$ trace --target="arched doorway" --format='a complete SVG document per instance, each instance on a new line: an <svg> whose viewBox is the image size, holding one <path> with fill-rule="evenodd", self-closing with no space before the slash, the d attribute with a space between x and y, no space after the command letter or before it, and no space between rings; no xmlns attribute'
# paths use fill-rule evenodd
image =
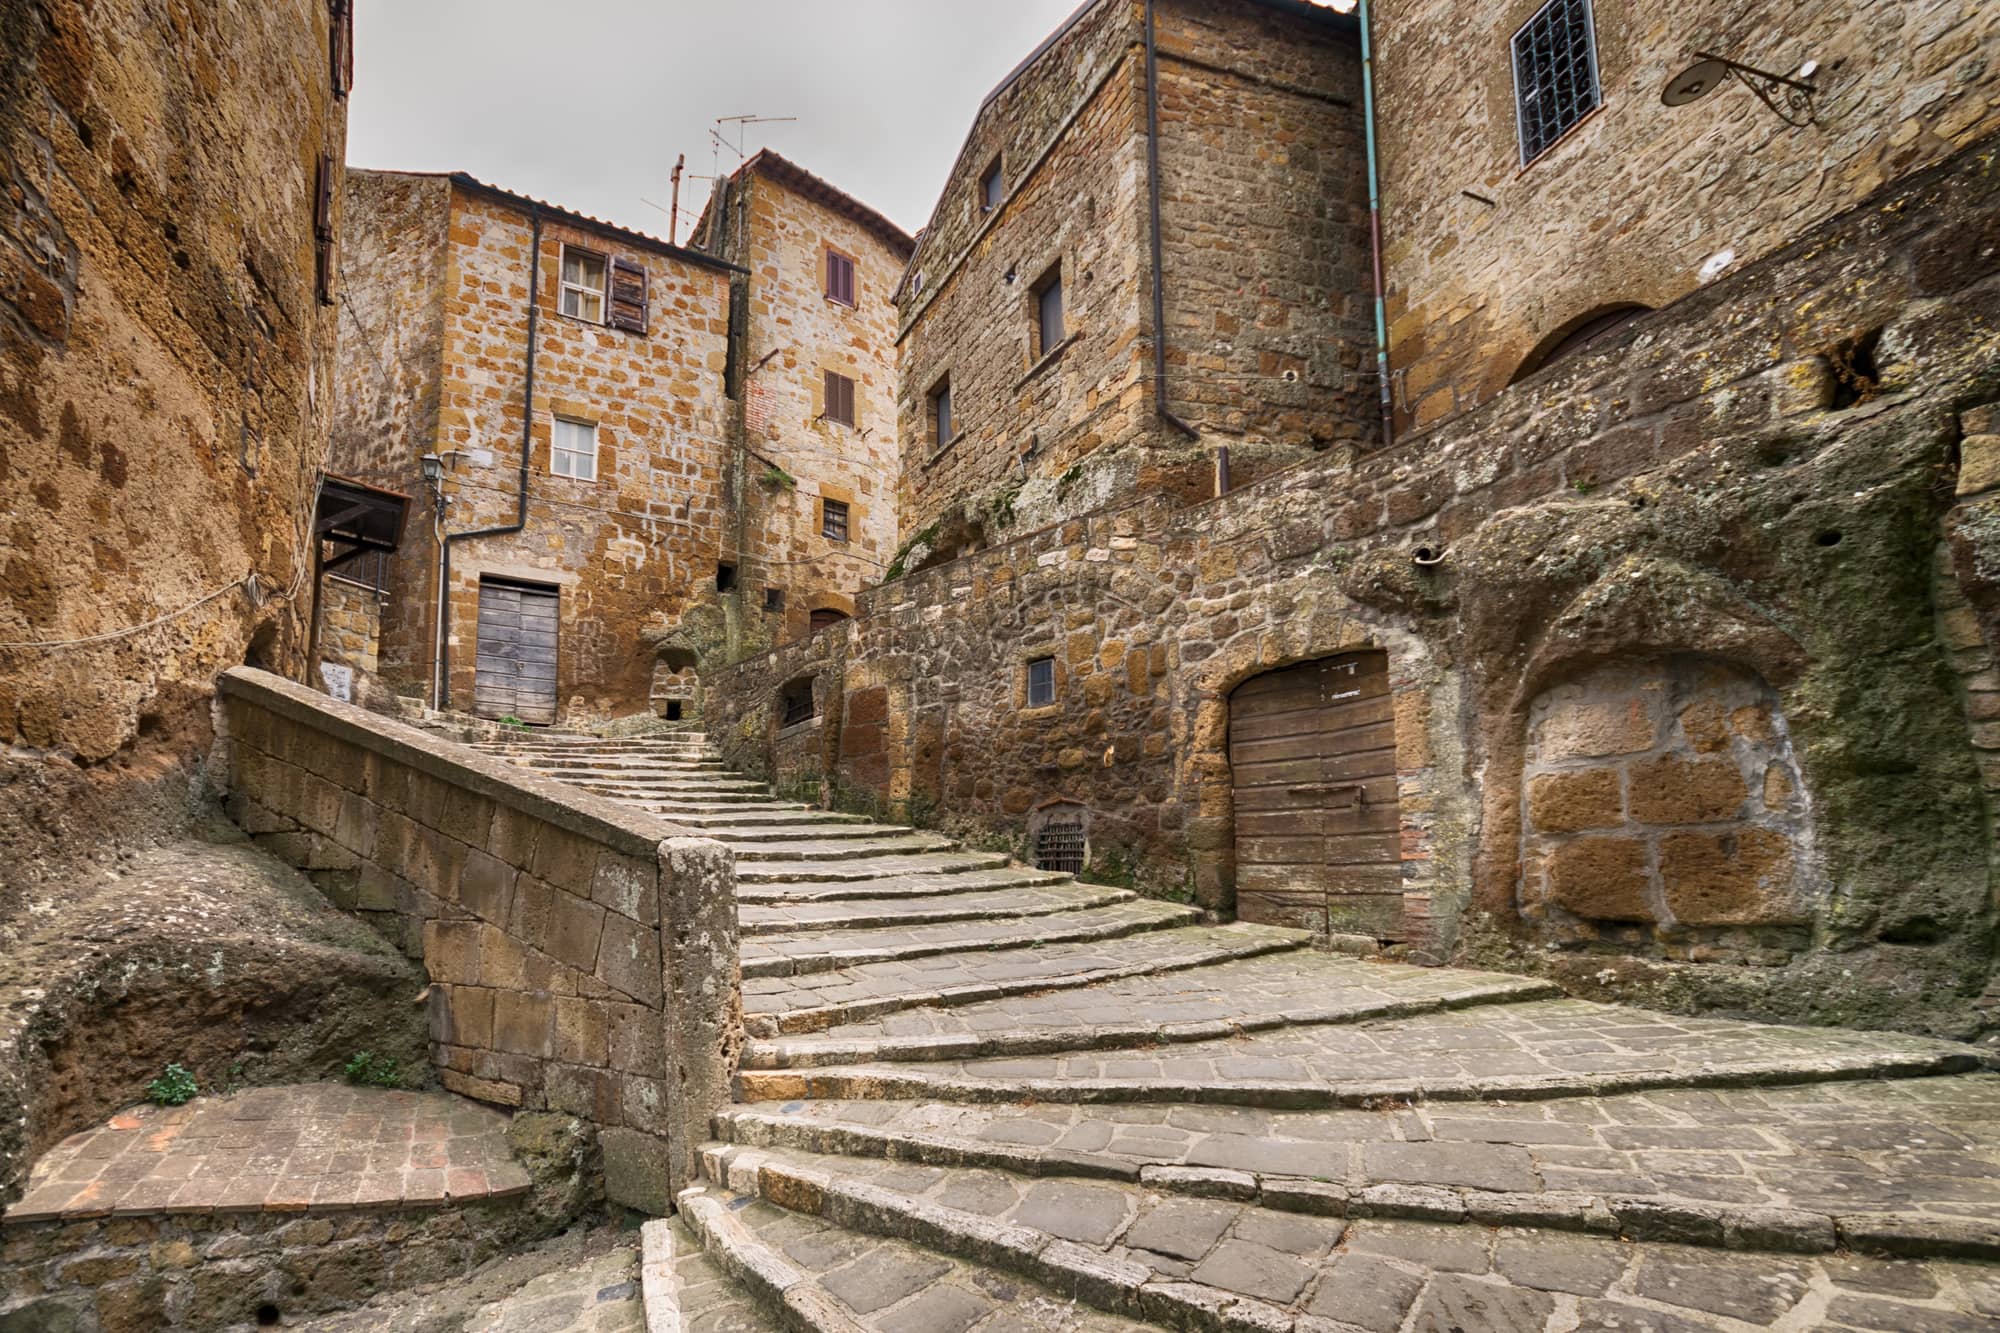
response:
<svg viewBox="0 0 2000 1333"><path fill-rule="evenodd" d="M1358 934L1388 941L1405 937L1401 834L1394 721L1386 652L1371 649L1324 658L1258 675L1239 686L1230 695L1229 750L1233 785L1237 905L1241 920L1308 928L1320 934Z"/></svg>
<svg viewBox="0 0 2000 1333"><path fill-rule="evenodd" d="M1587 350L1595 344L1617 333L1642 315L1650 312L1652 307L1635 303L1619 303L1601 307L1568 323L1547 338L1524 359L1508 383L1518 383L1541 370Z"/></svg>

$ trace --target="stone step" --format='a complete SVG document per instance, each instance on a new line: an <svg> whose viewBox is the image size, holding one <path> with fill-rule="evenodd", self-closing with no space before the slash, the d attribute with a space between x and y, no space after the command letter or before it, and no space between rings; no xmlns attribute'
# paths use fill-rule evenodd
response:
<svg viewBox="0 0 2000 1333"><path fill-rule="evenodd" d="M743 847L769 845L782 848L795 843L808 842L894 838L908 836L912 831L905 826L879 824L865 819L827 821L751 821L735 824L715 820L705 829L706 835L726 843Z"/></svg>
<svg viewBox="0 0 2000 1333"><path fill-rule="evenodd" d="M809 807L799 803L765 799L736 793L720 799L684 798L673 800L628 800L624 803L671 820L680 820L688 816L741 816L747 818L771 814L780 814L788 817L803 817L810 813Z"/></svg>
<svg viewBox="0 0 2000 1333"><path fill-rule="evenodd" d="M686 1330L708 1333L781 1333L786 1324L760 1303L749 1287L736 1282L714 1256L708 1254L680 1217L651 1219L641 1226L642 1257L639 1279L646 1333L682 1333Z"/></svg>
<svg viewBox="0 0 2000 1333"><path fill-rule="evenodd" d="M818 836L843 836L833 831L861 826L880 827L864 816L817 810L794 803L776 803L778 808L762 810L733 807L726 810L706 813L681 810L677 821L708 831L719 839L726 832L751 833L768 829L781 835L788 829L815 829Z"/></svg>
<svg viewBox="0 0 2000 1333"><path fill-rule="evenodd" d="M1190 1103L1300 1109L1426 1101L1445 1102L1605 1095L1664 1088L1722 1088L1961 1073L1982 1068L1993 1054L1964 1044L1890 1034L1786 1027L1722 1019L1680 1018L1573 1000L1543 1000L1360 1023L1299 1026L1177 1046L1158 1052L1073 1052L1053 1055L831 1067L802 1072L743 1070L738 1079L741 1100L890 1098L985 1102L1036 1100L1062 1104L1184 1101Z"/></svg>
<svg viewBox="0 0 2000 1333"><path fill-rule="evenodd" d="M533 756L518 761L522 766L553 775L576 773L596 775L663 776L722 776L732 772L720 761L696 759L672 759L653 757L637 757L624 761L597 756L568 758Z"/></svg>
<svg viewBox="0 0 2000 1333"><path fill-rule="evenodd" d="M1558 997L1560 988L1537 979L1334 960L1324 955L1287 953L1225 963L1193 971L1151 974L1088 987L942 1009L904 1011L876 1021L842 1024L826 1033L753 1041L745 1048L744 1069L802 1068L885 1061L931 1061L1184 1045L1289 1027L1379 1021L1484 1005L1524 1003Z"/></svg>
<svg viewBox="0 0 2000 1333"><path fill-rule="evenodd" d="M1184 1198L1125 1181L1025 1178L1009 1173L709 1145L701 1153L706 1185L682 1197L701 1227L733 1219L752 1237L786 1234L784 1212L834 1227L848 1245L891 1238L939 1258L990 1265L1111 1314L1169 1328L1316 1333L1358 1329L1523 1333L1583 1329L1721 1330L1862 1327L1881 1329L1977 1328L1999 1307L1991 1268L1939 1258L1921 1262L1830 1253L1832 1238L1811 1252L1717 1254L1714 1249L1657 1241L1639 1247L1619 1238L1609 1218L1590 1231L1321 1215L1309 1193L1285 1211L1230 1197Z"/></svg>
<svg viewBox="0 0 2000 1333"><path fill-rule="evenodd" d="M915 875L949 877L968 872L1008 868L1012 863L1006 854L967 852L940 852L880 857L841 862L826 862L797 859L765 861L738 865L738 885L759 885L783 883L828 883L857 884L886 878ZM871 890L866 896L880 896L880 888Z"/></svg>
<svg viewBox="0 0 2000 1333"><path fill-rule="evenodd" d="M857 838L817 836L766 845L762 843L743 843L732 847L739 867L759 863L816 864L861 861L877 863L889 858L956 851L961 844L943 835L905 830L895 834Z"/></svg>
<svg viewBox="0 0 2000 1333"><path fill-rule="evenodd" d="M848 880L776 879L765 881L739 873L738 905L785 903L809 904L854 901L908 901L914 906L958 894L1044 887L1075 883L1068 874L1025 868L1000 855L981 856L982 865L955 865L950 870L903 874L887 874Z"/></svg>
<svg viewBox="0 0 2000 1333"><path fill-rule="evenodd" d="M625 791L641 799L662 794L749 791L764 795L770 794L767 784L724 774L709 776L693 774L640 776L585 771L544 774L575 785L601 791Z"/></svg>
<svg viewBox="0 0 2000 1333"><path fill-rule="evenodd" d="M739 905L739 930L744 938L817 929L879 929L950 922L1018 920L1130 901L1138 896L1129 891L1103 886L1057 882L1037 885L1031 882L1013 888L919 897L846 898L768 904L745 901ZM972 877L959 875L947 883Z"/></svg>
<svg viewBox="0 0 2000 1333"><path fill-rule="evenodd" d="M606 1333L643 1328L640 1253L629 1230L607 1225L588 1229L578 1225L550 1239L504 1253L465 1274L428 1282L413 1293L393 1292L376 1295L365 1304L338 1314L298 1319L287 1301L281 1309L280 1326L312 1333L441 1333L445 1330L467 1329L490 1333L517 1333L528 1328L546 1333ZM262 1294L237 1271L211 1280L211 1290L234 1286L250 1295ZM343 1266L331 1258L322 1269L331 1276ZM302 1256L298 1268L312 1272L312 1259ZM213 1329L220 1320L195 1326Z"/></svg>
<svg viewBox="0 0 2000 1333"><path fill-rule="evenodd" d="M949 1256L888 1235L849 1230L834 1223L713 1187L694 1187L679 1196L680 1219L704 1248L705 1257L757 1305L757 1312L795 1333L952 1333L980 1328L996 1333L1138 1333L1149 1326L1089 1309L1070 1292L1048 1288L968 1255ZM648 1326L701 1333L745 1333L765 1327L746 1318L740 1322L685 1320Z"/></svg>
<svg viewBox="0 0 2000 1333"><path fill-rule="evenodd" d="M1199 917L1194 909L1140 900L1048 916L927 925L894 930L847 930L746 938L741 945L742 976L803 975L867 963L1045 943L1078 942L1118 938L1144 931L1189 925Z"/></svg>
<svg viewBox="0 0 2000 1333"><path fill-rule="evenodd" d="M1199 968L1235 959L1303 947L1311 938L1306 932L1242 924L1220 927L1184 927L1098 942L1055 944L858 965L806 976L745 978L743 989L747 1028L754 1037L822 1031L837 1024L884 1015L919 1006L977 1003L1011 995L1090 985L1123 977Z"/></svg>
<svg viewBox="0 0 2000 1333"><path fill-rule="evenodd" d="M1122 1179L1161 1193L1234 1199L1286 1210L1452 1222L1508 1223L1736 1248L1813 1251L1840 1244L1908 1254L2000 1258L2000 1162L1990 1148L2000 1139L2000 1078L1981 1074L1908 1081L1833 1082L1798 1088L1658 1092L1606 1098L1315 1111L1149 1104L1115 1107L978 1105L926 1102L803 1102L783 1107L729 1107L715 1118L718 1136L737 1145L1054 1177ZM1910 1179L1937 1182L1924 1199L1912 1197Z"/></svg>

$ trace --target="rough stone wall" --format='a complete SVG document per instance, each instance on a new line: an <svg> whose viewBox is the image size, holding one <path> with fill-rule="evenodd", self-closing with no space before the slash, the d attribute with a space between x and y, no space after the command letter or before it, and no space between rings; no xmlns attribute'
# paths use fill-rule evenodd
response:
<svg viewBox="0 0 2000 1333"><path fill-rule="evenodd" d="M1508 40L1544 1L1379 0L1375 13L1393 385L1399 421L1424 428L1498 394L1532 355L1608 305L1665 306L1721 273L1770 253L1899 176L1928 165L2000 127L2000 12L1978 0L1916 0L1867 7L1836 0L1693 0L1663 21L1659 7L1630 0L1594 0L1603 104L1535 162L1521 166ZM1662 105L1661 90L1703 49L1783 75L1810 59L1819 62L1816 126L1789 127L1734 80L1679 109Z"/></svg>
<svg viewBox="0 0 2000 1333"><path fill-rule="evenodd" d="M728 271L554 216L543 223L527 524L525 531L455 544L449 597L447 702L468 710L474 701L479 585L484 575L550 586L559 593L558 697L565 721L645 712L655 665L641 634L671 625L712 586L722 533L729 288ZM379 232L364 243L373 261L355 273L360 316L352 324L352 413L344 419L338 458L374 482L398 485L418 498L405 551L392 565L392 594L384 621L384 673L399 688L423 690L432 672L437 548L428 531L428 493L412 476L422 453L458 451L445 480L448 532L509 525L516 517L526 371L532 220L525 204L449 181L447 241L439 252L433 188L405 177L370 186L378 201L363 221ZM645 266L650 306L647 334L626 332L560 314L560 264L564 243ZM550 450L557 417L597 425L598 477L589 481L553 475ZM413 371L389 370L389 353L431 356L434 290L443 291L435 359Z"/></svg>
<svg viewBox="0 0 2000 1333"><path fill-rule="evenodd" d="M233 672L224 679L229 810L262 847L306 871L336 904L378 925L429 972L432 1058L446 1087L488 1103L573 1114L597 1127L612 1201L665 1213L728 1086L741 1036L732 862L726 850L644 816L253 672Z"/></svg>
<svg viewBox="0 0 2000 1333"><path fill-rule="evenodd" d="M349 667L359 674L374 675L379 667L381 592L367 584L329 575L322 585L318 649L321 661Z"/></svg>
<svg viewBox="0 0 2000 1333"><path fill-rule="evenodd" d="M898 431L902 455L900 521L903 538L927 547L959 544L950 528L968 499L986 507L970 520L997 529L1009 526L1018 500L1084 501L1069 470L1084 457L1150 429L1139 324L1146 285L1143 78L1134 5L1128 0L1105 0L981 111L938 203L899 294L901 355ZM1050 354L1035 346L1033 288L1057 262L1062 265L1067 343ZM947 376L951 387L955 440L935 439L928 399ZM1001 161L1005 195L991 212L981 209L979 183L994 159ZM1017 494L1023 482L1037 483L1031 494Z"/></svg>
<svg viewBox="0 0 2000 1333"><path fill-rule="evenodd" d="M1019 846L1029 809L1057 796L1089 807L1096 873L1233 910L1233 805L1226 741L1228 692L1262 670L1363 648L1387 651L1394 706L1407 942L1418 951L1554 972L1581 989L1682 1008L1722 1005L1791 1017L1960 1031L1993 962L1989 837L1961 680L1937 617L1936 566L1965 408L2000 397L2000 332L1988 313L2000 291L2000 154L1988 143L1883 191L1865 205L1448 425L1352 463L1328 455L1192 509L1162 497L1077 520L872 590L844 632L761 656L709 685L709 730L743 763L821 772L919 813L949 812L971 836ZM1600 668L1699 659L1732 683L1718 695L1775 738L1728 741L1747 792L1736 813L1684 831L1717 833L1714 884L1759 879L1698 930L1674 935L1671 902L1648 930L1527 909L1523 860L1530 769L1557 762L1530 727L1537 700L1601 688ZM828 714L817 756L774 745L780 686L816 674ZM1796 893L1768 893L1774 865L1723 847L1725 826L1786 832ZM1059 700L1052 709L1021 708L1025 663L1054 657ZM1694 761L1702 745L1680 720L1649 747L1652 760ZM1796 810L1766 775L1750 780L1756 759L1796 768ZM1960 515L1954 541L1976 571L1994 564ZM1873 375L1856 389L1850 352L1858 339L1874 346ZM1991 607L1993 581L1962 575L1974 606ZM1645 816L1663 846L1671 821ZM1672 790L1649 775L1649 801Z"/></svg>
<svg viewBox="0 0 2000 1333"><path fill-rule="evenodd" d="M1363 444L1376 434L1367 200L1358 39L1294 15L1262 6L1168 1L1157 8L1162 134L1162 192L1169 408L1213 442L1232 448L1232 477L1239 484L1296 458L1298 449ZM1198 464L1199 499L1213 494Z"/></svg>
<svg viewBox="0 0 2000 1333"><path fill-rule="evenodd" d="M806 635L813 610L853 612L853 596L887 570L898 544L895 309L891 299L907 256L902 246L791 184L784 169L761 171L758 159L732 178L719 220L715 252L747 267L738 358L743 377L744 476L733 549L745 615L763 617L773 639ZM825 420L825 373L842 374L855 383L853 426ZM826 295L826 256L831 249L855 262L855 305L848 306ZM848 505L850 534L844 543L824 537L823 504L828 499ZM778 589L783 607L766 611L766 590Z"/></svg>
<svg viewBox="0 0 2000 1333"><path fill-rule="evenodd" d="M327 429L333 319L316 295L315 201L322 159L330 160L336 190L344 153L345 105L332 91L328 6L308 0L229 8L173 6L158 0L6 0L0 13L0 427L0 719L0 747L12 750L0 774L0 914L14 909L28 882L113 827L128 837L187 817L188 758L204 749L205 701L216 671L252 655L289 670L300 667L308 554L302 534ZM159 628L120 633L172 614Z"/></svg>

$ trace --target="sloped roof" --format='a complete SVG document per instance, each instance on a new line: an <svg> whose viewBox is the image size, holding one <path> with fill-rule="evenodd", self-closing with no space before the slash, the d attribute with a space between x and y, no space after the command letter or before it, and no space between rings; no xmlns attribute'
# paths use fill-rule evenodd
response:
<svg viewBox="0 0 2000 1333"><path fill-rule="evenodd" d="M906 262L915 248L916 239L881 213L825 180L770 149L761 149L734 173L738 176L753 172L764 174L837 213L859 223L873 233Z"/></svg>
<svg viewBox="0 0 2000 1333"><path fill-rule="evenodd" d="M636 247L703 266L731 272L746 272L741 267L701 251L687 248L658 237L628 228L561 206L482 181L464 172L449 173L452 183L461 188L505 201L548 217L614 237Z"/></svg>

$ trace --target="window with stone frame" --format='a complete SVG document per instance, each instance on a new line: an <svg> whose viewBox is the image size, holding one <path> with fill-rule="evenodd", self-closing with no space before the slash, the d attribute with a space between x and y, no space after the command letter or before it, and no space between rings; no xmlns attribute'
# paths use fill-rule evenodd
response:
<svg viewBox="0 0 2000 1333"><path fill-rule="evenodd" d="M998 208L1004 196L1004 183L1001 158L995 157L981 177L979 189L980 213L989 214Z"/></svg>
<svg viewBox="0 0 2000 1333"><path fill-rule="evenodd" d="M1521 163L1531 163L1600 104L1601 97L1590 0L1550 0L1513 34L1511 45Z"/></svg>
<svg viewBox="0 0 2000 1333"><path fill-rule="evenodd" d="M589 250L564 245L561 252L560 293L559 309L563 315L599 324L605 321L606 293L608 266L606 256Z"/></svg>
<svg viewBox="0 0 2000 1333"><path fill-rule="evenodd" d="M844 543L850 540L850 512L848 504L839 500L822 499L822 534L825 539Z"/></svg>
<svg viewBox="0 0 2000 1333"><path fill-rule="evenodd" d="M927 411L931 446L934 450L941 449L950 444L955 437L955 427L953 417L951 381L948 375L939 379L927 397Z"/></svg>
<svg viewBox="0 0 2000 1333"><path fill-rule="evenodd" d="M823 376L823 418L831 422L850 427L856 426L856 383L854 379L833 371L824 371Z"/></svg>
<svg viewBox="0 0 2000 1333"><path fill-rule="evenodd" d="M825 296L834 302L852 307L856 305L856 264L853 257L828 247L825 254Z"/></svg>
<svg viewBox="0 0 2000 1333"><path fill-rule="evenodd" d="M1026 703L1028 707L1043 707L1053 705L1056 701L1056 679L1054 658L1048 657L1031 660L1026 667Z"/></svg>
<svg viewBox="0 0 2000 1333"><path fill-rule="evenodd" d="M551 472L555 475L583 481L595 481L597 477L598 448L595 424L560 418L554 421L551 456Z"/></svg>
<svg viewBox="0 0 2000 1333"><path fill-rule="evenodd" d="M1065 314L1061 265L1059 261L1049 269L1031 290L1034 318L1034 339L1033 358L1039 360L1060 348L1066 336Z"/></svg>
<svg viewBox="0 0 2000 1333"><path fill-rule="evenodd" d="M813 677L803 677L787 683L781 687L779 697L779 709L782 727L789 727L810 721L818 716Z"/></svg>

